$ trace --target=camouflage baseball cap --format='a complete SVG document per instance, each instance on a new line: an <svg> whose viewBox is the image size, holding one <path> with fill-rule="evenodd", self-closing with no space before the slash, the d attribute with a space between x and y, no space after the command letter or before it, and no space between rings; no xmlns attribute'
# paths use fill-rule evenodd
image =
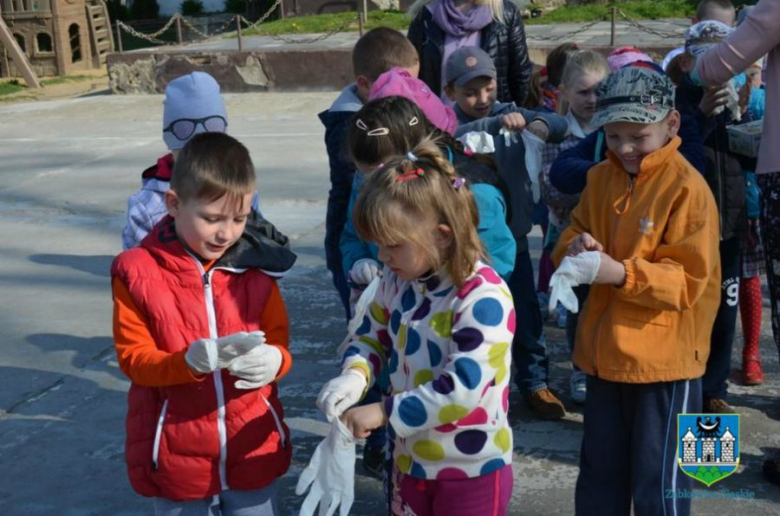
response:
<svg viewBox="0 0 780 516"><path fill-rule="evenodd" d="M684 38L686 51L692 56L697 57L705 52L711 47L728 38L733 31L733 28L721 22L712 20L706 20L695 24L689 27L685 32Z"/></svg>
<svg viewBox="0 0 780 516"><path fill-rule="evenodd" d="M600 127L606 124L616 122L631 122L645 124L651 124L662 120L674 109L675 95L675 89L673 83L666 75L645 67L626 67L613 72L598 85L597 92L597 106L591 125L595 127Z"/></svg>

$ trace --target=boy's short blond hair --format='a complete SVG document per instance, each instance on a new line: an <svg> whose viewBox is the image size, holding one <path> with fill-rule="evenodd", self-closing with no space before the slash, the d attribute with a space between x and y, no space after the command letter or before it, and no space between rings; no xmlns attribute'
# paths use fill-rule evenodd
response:
<svg viewBox="0 0 780 516"><path fill-rule="evenodd" d="M371 82L376 81L379 76L395 67L409 69L419 64L419 57L417 51L408 39L399 31L386 27L379 27L369 31L358 40L352 52L353 69L355 77L364 76Z"/></svg>
<svg viewBox="0 0 780 516"><path fill-rule="evenodd" d="M254 192L256 181L254 167L247 148L231 136L221 133L201 133L193 137L182 150L175 161L170 186L181 201L197 200L214 201L227 195L229 199L240 202L244 195Z"/></svg>

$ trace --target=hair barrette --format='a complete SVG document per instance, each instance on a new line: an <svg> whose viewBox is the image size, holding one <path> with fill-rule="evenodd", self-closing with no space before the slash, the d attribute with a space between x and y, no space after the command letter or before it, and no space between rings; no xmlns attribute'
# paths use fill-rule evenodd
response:
<svg viewBox="0 0 780 516"><path fill-rule="evenodd" d="M381 127L374 129L369 130L368 127L362 119L358 119L356 122L356 126L360 129L366 131L368 136L384 136L388 135L390 131L389 128Z"/></svg>
<svg viewBox="0 0 780 516"><path fill-rule="evenodd" d="M419 158L412 152L410 150L406 155L407 159L408 159L413 162L417 162Z"/></svg>
<svg viewBox="0 0 780 516"><path fill-rule="evenodd" d="M452 185L455 190L458 191L465 185L466 181L466 179L462 177L457 177L452 181Z"/></svg>
<svg viewBox="0 0 780 516"><path fill-rule="evenodd" d="M410 126L414 126L418 124L419 123L419 119L415 116L410 121L408 125Z"/></svg>
<svg viewBox="0 0 780 516"><path fill-rule="evenodd" d="M418 169L408 171L401 174L395 178L395 182L400 183L416 179L416 178L424 176L426 174L422 168L416 168Z"/></svg>

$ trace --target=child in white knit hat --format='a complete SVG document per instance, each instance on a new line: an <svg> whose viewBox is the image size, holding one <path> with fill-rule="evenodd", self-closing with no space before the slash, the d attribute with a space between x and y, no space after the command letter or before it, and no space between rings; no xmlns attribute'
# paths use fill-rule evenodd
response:
<svg viewBox="0 0 780 516"><path fill-rule="evenodd" d="M127 222L122 234L122 242L124 250L137 246L154 226L160 220L167 214L164 198L165 192L169 190L174 161L179 152L194 135L205 132L215 132L226 133L228 124L226 110L217 81L207 73L198 71L176 78L167 85L165 92L162 133L164 142L170 152L158 159L156 164L146 169L142 174L142 188L128 199ZM252 202L252 208L258 211L258 199L255 193Z"/></svg>

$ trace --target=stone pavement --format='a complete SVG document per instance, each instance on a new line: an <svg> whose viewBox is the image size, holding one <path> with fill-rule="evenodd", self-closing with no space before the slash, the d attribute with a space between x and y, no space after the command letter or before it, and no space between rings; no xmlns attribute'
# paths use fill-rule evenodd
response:
<svg viewBox="0 0 780 516"><path fill-rule="evenodd" d="M140 172L165 151L160 137L162 96L104 96L0 106L0 175L0 240L3 244L0 269L0 399L0 512L3 516L52 515L132 516L150 514L150 502L135 495L128 485L123 457L124 421L128 383L117 367L112 347L109 266L120 245L126 198L139 187ZM291 347L296 361L291 374L280 383L295 450L291 470L281 481L282 514L296 514L301 500L292 493L295 481L320 439L325 424L313 403L322 384L337 372L336 348L344 334L343 314L325 268L322 245L328 184L327 164L317 112L328 107L337 93L322 93L226 95L231 132L249 147L257 167L262 210L290 238L300 261L281 285L291 319ZM570 365L562 331L548 325L547 332L551 354L551 382L571 411L565 421L539 422L512 396L511 410L515 453L515 485L511 515L572 515L583 412L566 396ZM693 514L777 515L780 490L764 482L759 468L765 453L780 446L780 369L766 319L762 343L768 383L749 389L732 382L730 400L742 413L742 461L738 473L711 488L696 488ZM354 515L382 514L381 485L358 469ZM541 243L538 232L530 240L536 257ZM741 342L736 342L734 363L737 368ZM735 492L750 498L729 499Z"/></svg>

